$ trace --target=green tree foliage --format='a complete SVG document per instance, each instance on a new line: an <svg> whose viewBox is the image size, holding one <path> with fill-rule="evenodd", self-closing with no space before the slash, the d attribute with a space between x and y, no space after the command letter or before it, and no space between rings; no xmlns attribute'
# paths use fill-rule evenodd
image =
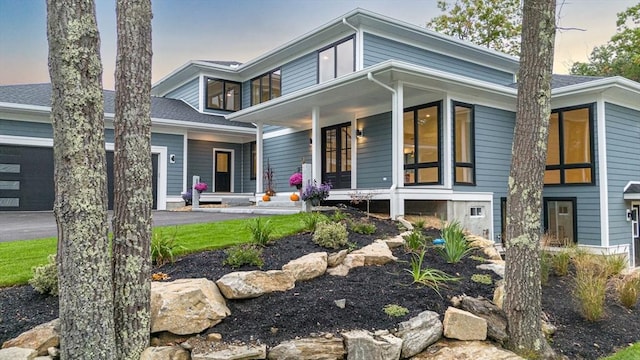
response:
<svg viewBox="0 0 640 360"><path fill-rule="evenodd" d="M606 44L595 47L592 51L587 62L576 62L571 66L570 73L574 75L605 76L622 76L640 82L640 2L622 12L617 14L617 31Z"/></svg>
<svg viewBox="0 0 640 360"><path fill-rule="evenodd" d="M522 28L522 15L520 0L455 0L453 4L449 1L438 1L437 7L445 14L436 17L427 23L427 27L436 31L467 41L515 56L520 54L520 35Z"/></svg>

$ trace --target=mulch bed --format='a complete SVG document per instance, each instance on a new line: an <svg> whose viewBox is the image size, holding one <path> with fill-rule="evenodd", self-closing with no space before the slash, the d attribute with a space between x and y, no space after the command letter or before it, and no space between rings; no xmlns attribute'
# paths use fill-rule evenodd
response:
<svg viewBox="0 0 640 360"><path fill-rule="evenodd" d="M258 341L273 346L283 341L316 333L338 333L344 330L359 329L389 329L425 310L430 310L443 314L450 304L450 297L462 294L492 298L493 287L470 281L472 274L490 274L494 280L500 279L491 272L475 269L479 262L468 257L456 264L448 264L434 251L429 251L424 259L426 266L439 269L462 279L439 289L440 295L430 288L413 284L408 270L411 256L402 249L395 249L394 254L400 261L382 266L372 266L352 269L346 277L325 275L309 281L296 283L296 287L290 291L265 295L255 299L243 300L229 300L227 304L233 314L207 332L221 333L225 341ZM549 285L543 287L543 309L558 330L550 343L557 353L565 355L570 359L596 359L640 340L640 311L630 311L621 306L612 298L607 301L606 318L595 323L584 321L577 311L570 294L571 278L550 276ZM0 289L0 344L26 330L58 317L57 298L38 294L29 285ZM221 265L225 257L223 251L207 251L182 257L174 263L153 269L168 274L172 279L204 277L214 281L229 272L257 269L253 266L234 269ZM290 260L312 252L328 251L312 243L311 234L298 234L277 241L264 248L263 256L265 263L262 270L279 269ZM374 235L349 234L349 241L361 247L387 235L395 235L399 233L396 223L386 220L371 218L378 228ZM383 312L383 306L396 303L409 309L409 314L400 318L390 317ZM362 213L352 209L342 209L354 219L364 217ZM342 309L335 305L334 300L346 299L346 307ZM431 229L429 235L438 235L437 230Z"/></svg>

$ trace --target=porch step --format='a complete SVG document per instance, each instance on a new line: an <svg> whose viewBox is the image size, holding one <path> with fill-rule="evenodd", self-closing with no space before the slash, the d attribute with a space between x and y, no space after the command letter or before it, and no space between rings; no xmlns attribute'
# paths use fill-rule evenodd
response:
<svg viewBox="0 0 640 360"><path fill-rule="evenodd" d="M283 195L270 196L270 201L262 201L262 199L258 197L257 207L283 208L301 208L302 204L301 201L291 201L289 197L291 194L287 194Z"/></svg>
<svg viewBox="0 0 640 360"><path fill-rule="evenodd" d="M230 193L226 194L216 193L200 193L200 203L216 203L225 204L233 206L246 206L254 204L254 195L250 193Z"/></svg>

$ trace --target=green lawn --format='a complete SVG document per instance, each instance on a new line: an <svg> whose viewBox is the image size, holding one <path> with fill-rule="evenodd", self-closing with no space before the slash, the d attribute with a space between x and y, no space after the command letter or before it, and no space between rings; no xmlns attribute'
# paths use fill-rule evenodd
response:
<svg viewBox="0 0 640 360"><path fill-rule="evenodd" d="M185 248L176 251L176 255L180 255L210 249L214 249L251 241L251 233L246 229L247 219L239 219L220 222L158 227L154 229L154 233L160 232L165 236L176 236L177 242ZM33 267L47 263L47 255L56 253L57 239L53 237L42 239L17 241L0 243L0 287L26 284L31 277ZM274 237L279 238L300 232L303 228L299 214L264 217L270 221L274 229Z"/></svg>
<svg viewBox="0 0 640 360"><path fill-rule="evenodd" d="M626 348L615 353L615 354L605 358L600 359L603 360L633 360L640 359L640 342L638 342Z"/></svg>

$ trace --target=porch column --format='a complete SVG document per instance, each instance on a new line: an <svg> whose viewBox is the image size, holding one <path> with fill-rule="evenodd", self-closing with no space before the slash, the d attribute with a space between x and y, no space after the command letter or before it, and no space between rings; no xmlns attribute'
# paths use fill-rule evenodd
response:
<svg viewBox="0 0 640 360"><path fill-rule="evenodd" d="M403 82L396 82L394 85L394 91L392 95L392 184L392 188L390 192L390 217L394 219L404 214L404 201L399 197L398 189L404 188L404 171L403 148L404 144L403 133L404 133L403 124L404 101L403 100Z"/></svg>
<svg viewBox="0 0 640 360"><path fill-rule="evenodd" d="M256 140L256 194L263 192L263 123L257 123Z"/></svg>
<svg viewBox="0 0 640 360"><path fill-rule="evenodd" d="M355 115L351 122L351 170L350 168L351 174L351 189L357 189L357 156L358 144L360 141L357 136L358 124L356 116Z"/></svg>
<svg viewBox="0 0 640 360"><path fill-rule="evenodd" d="M321 182L321 154L320 120L320 111L318 106L314 106L312 109L312 129L311 133L312 149L312 179Z"/></svg>

